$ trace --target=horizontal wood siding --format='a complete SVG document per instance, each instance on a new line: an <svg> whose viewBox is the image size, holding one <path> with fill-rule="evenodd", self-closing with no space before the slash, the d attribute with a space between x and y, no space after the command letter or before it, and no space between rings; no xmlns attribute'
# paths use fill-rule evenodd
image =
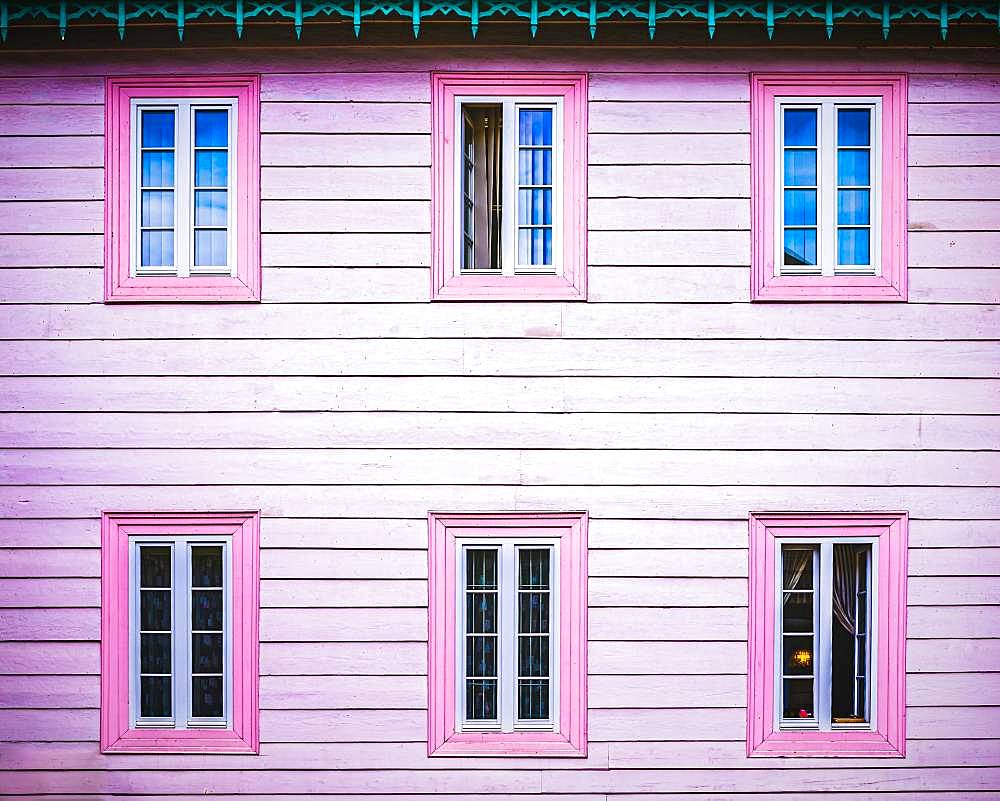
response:
<svg viewBox="0 0 1000 801"><path fill-rule="evenodd" d="M376 48L116 51L105 64L92 55L0 57L0 639L0 795L147 800L340 798L386 801L558 798L562 801L683 801L729 799L944 801L995 798L1000 782L1000 326L1000 68L994 56L963 49L867 51L598 48ZM427 510L589 509L589 753L586 759L426 758ZM907 757L900 760L746 759L747 513L757 510L909 510ZM98 514L108 509L261 509L261 755L101 755L98 751L100 566ZM905 304L750 304L749 72L816 68L910 71L908 204L911 301ZM590 70L589 217L590 303L430 304L430 69ZM103 305L103 75L200 70L261 71L263 303L236 305Z"/></svg>

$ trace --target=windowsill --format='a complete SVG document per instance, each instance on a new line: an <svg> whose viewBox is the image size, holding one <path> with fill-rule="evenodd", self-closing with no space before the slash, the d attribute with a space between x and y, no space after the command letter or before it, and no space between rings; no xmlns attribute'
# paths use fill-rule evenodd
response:
<svg viewBox="0 0 1000 801"><path fill-rule="evenodd" d="M906 301L906 290L883 276L857 275L818 276L813 275L785 275L768 277L759 285L752 286L752 301Z"/></svg>
<svg viewBox="0 0 1000 801"><path fill-rule="evenodd" d="M900 758L905 756L886 740L879 732L840 729L833 731L802 730L773 732L747 755L751 757L875 757Z"/></svg>
<svg viewBox="0 0 1000 801"><path fill-rule="evenodd" d="M513 300L520 301L531 300L586 301L586 293L564 277L550 274L533 274L505 275L494 273L486 275L463 273L453 277L441 287L435 287L432 293L432 300Z"/></svg>
<svg viewBox="0 0 1000 801"><path fill-rule="evenodd" d="M111 283L106 287L105 302L260 302L260 290L250 286L239 277L198 275L184 278L173 276L156 276L128 277L119 282Z"/></svg>
<svg viewBox="0 0 1000 801"><path fill-rule="evenodd" d="M553 732L531 731L522 731L509 733L486 732L482 733L470 732L454 733L428 755L432 757L509 756L534 757L557 757L582 758L587 756L585 747L581 748L573 744L562 734Z"/></svg>
<svg viewBox="0 0 1000 801"><path fill-rule="evenodd" d="M256 754L257 750L254 746L232 729L179 730L143 728L128 730L101 750L105 753L181 753Z"/></svg>

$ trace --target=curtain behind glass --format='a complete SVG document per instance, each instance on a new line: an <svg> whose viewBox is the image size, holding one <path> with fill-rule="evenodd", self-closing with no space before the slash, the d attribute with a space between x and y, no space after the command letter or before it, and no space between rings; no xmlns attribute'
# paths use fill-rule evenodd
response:
<svg viewBox="0 0 1000 801"><path fill-rule="evenodd" d="M500 269L500 226L502 194L502 106L472 108L467 111L474 124L474 193L475 215L474 227L475 251L474 264L477 269Z"/></svg>
<svg viewBox="0 0 1000 801"><path fill-rule="evenodd" d="M837 545L833 549L833 614L847 632L852 635L857 633L856 597L857 593L857 574L856 565L860 550L858 545Z"/></svg>
<svg viewBox="0 0 1000 801"><path fill-rule="evenodd" d="M806 570L811 564L813 557L812 550L784 548L782 552L783 578L783 586L784 590L812 589L812 586L799 588L800 583ZM789 602L791 596L785 595L785 605Z"/></svg>

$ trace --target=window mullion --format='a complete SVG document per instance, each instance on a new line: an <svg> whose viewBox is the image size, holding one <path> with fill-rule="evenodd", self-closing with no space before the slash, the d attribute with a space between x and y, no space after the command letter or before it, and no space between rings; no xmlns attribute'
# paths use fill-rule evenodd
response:
<svg viewBox="0 0 1000 801"><path fill-rule="evenodd" d="M819 595L819 624L816 636L818 647L818 656L815 666L817 702L817 721L821 730L830 730L832 718L832 638L833 616L833 543L824 541L820 546L820 566L818 587Z"/></svg>
<svg viewBox="0 0 1000 801"><path fill-rule="evenodd" d="M504 542L501 547L501 552L499 585L501 595L500 636L500 691L501 731L510 732L514 730L516 689L517 658L516 607L516 583L517 579L516 560L516 550L513 542Z"/></svg>
<svg viewBox="0 0 1000 801"><path fill-rule="evenodd" d="M826 100L820 104L820 134L819 149L821 161L820 185L818 195L821 216L819 233L822 257L822 275L829 277L835 275L837 259L836 244L836 211L837 207L836 178L836 111L834 101Z"/></svg>
<svg viewBox="0 0 1000 801"><path fill-rule="evenodd" d="M192 239L191 222L194 199L192 161L192 131L193 119L190 101L178 101L177 112L176 150L175 201L176 205L175 220L175 261L178 277L190 277L192 258Z"/></svg>
<svg viewBox="0 0 1000 801"><path fill-rule="evenodd" d="M505 98L502 105L503 122L502 129L503 146L502 195L503 199L502 214L502 275L514 276L517 262L518 174L518 133L517 104L514 98Z"/></svg>
<svg viewBox="0 0 1000 801"><path fill-rule="evenodd" d="M174 652L174 715L176 728L183 729L188 728L190 717L190 689L191 681L190 648L191 631L190 616L190 543L185 539L179 539L175 542L173 569L175 593Z"/></svg>

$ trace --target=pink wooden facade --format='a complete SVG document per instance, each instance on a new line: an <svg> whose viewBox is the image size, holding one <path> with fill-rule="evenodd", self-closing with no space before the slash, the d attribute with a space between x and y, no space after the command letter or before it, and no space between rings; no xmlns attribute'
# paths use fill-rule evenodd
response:
<svg viewBox="0 0 1000 801"><path fill-rule="evenodd" d="M953 37L946 46L778 42L648 43L643 30L627 41L453 38L314 46L273 37L264 44L150 38L94 50L72 44L0 53L0 795L45 798L389 799L619 801L873 799L940 801L998 798L1000 783L1000 357L1000 56L996 47ZM585 638L586 755L429 755L429 658L429 513L585 512L585 614L573 622ZM752 513L907 513L905 595L905 741L891 755L748 756ZM259 521L259 689L244 696L259 708L241 753L102 753L102 567L102 514L152 512L234 513ZM751 75L806 72L906 76L906 301L752 302ZM108 77L177 75L260 76L260 302L105 303L105 102ZM586 75L586 299L432 302L432 74L478 72Z"/></svg>

